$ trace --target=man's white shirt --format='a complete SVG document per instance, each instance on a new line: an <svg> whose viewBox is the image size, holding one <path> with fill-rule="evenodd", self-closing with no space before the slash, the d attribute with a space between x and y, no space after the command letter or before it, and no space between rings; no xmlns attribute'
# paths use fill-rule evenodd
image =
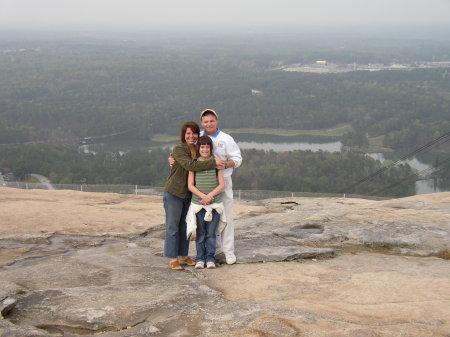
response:
<svg viewBox="0 0 450 337"><path fill-rule="evenodd" d="M213 156L225 160L233 160L236 168L240 166L242 162L242 157L241 152L238 146L234 140L232 136L218 129L213 135L208 135L212 140L213 144ZM224 169L223 172L224 177L229 177L233 173L233 169L231 166L230 168ZM201 135L207 135L204 131L201 131Z"/></svg>

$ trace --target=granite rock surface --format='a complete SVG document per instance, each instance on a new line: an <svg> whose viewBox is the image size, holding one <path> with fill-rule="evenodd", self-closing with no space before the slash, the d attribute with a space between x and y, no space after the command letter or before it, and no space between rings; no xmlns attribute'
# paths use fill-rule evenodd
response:
<svg viewBox="0 0 450 337"><path fill-rule="evenodd" d="M150 336L401 336L450 336L450 261L439 257L450 249L450 192L379 201L332 198L294 198L235 203L237 265L220 264L216 270L198 270L188 267L182 271L170 271L162 254L164 230L164 212L160 197L132 196L66 191L27 191L0 187L0 336L109 336L113 337ZM195 247L191 245L191 255L195 255Z"/></svg>

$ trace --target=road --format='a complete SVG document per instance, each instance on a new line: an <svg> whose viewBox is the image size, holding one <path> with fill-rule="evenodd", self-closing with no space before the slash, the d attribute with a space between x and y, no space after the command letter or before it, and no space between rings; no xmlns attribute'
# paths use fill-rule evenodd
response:
<svg viewBox="0 0 450 337"><path fill-rule="evenodd" d="M29 174L39 180L40 183L45 186L49 190L54 190L54 188L51 184L49 180L46 177L39 174Z"/></svg>

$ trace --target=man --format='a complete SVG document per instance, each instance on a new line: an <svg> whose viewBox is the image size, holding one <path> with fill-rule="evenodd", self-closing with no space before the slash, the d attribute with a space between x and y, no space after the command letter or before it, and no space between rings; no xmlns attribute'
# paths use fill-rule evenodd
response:
<svg viewBox="0 0 450 337"><path fill-rule="evenodd" d="M224 253L227 264L234 264L236 260L234 245L233 203L232 181L231 176L234 169L240 166L242 162L242 158L240 150L238 146L232 137L218 128L218 115L213 109L207 109L201 112L201 125L203 129L200 135L207 135L212 139L213 145L213 154L215 158L219 158L225 160L225 168L223 172L225 183L225 187L221 195L227 222L227 225L220 235L216 236L216 254ZM168 161L171 165L175 162L171 156Z"/></svg>
<svg viewBox="0 0 450 337"><path fill-rule="evenodd" d="M227 264L234 264L236 260L234 245L233 203L232 176L233 170L241 165L242 159L240 149L232 137L218 128L218 115L213 109L207 109L201 112L201 125L203 129L201 135L207 135L213 140L213 153L214 157L225 160L225 168L223 172L225 183L225 187L222 193L222 201L224 205L225 213L227 221L227 225L220 236L217 236L217 253L224 252Z"/></svg>

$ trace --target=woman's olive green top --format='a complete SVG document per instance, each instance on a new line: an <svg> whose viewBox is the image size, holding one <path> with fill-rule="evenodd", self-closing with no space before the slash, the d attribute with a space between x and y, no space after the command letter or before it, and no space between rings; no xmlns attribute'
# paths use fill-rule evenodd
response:
<svg viewBox="0 0 450 337"><path fill-rule="evenodd" d="M187 183L189 171L200 171L208 169L212 169L216 167L215 159L211 159L206 161L197 161L192 159L189 147L186 143L180 143L174 147L172 152L175 162L171 169L170 175L167 179L164 190L180 198L185 198L188 191Z"/></svg>

